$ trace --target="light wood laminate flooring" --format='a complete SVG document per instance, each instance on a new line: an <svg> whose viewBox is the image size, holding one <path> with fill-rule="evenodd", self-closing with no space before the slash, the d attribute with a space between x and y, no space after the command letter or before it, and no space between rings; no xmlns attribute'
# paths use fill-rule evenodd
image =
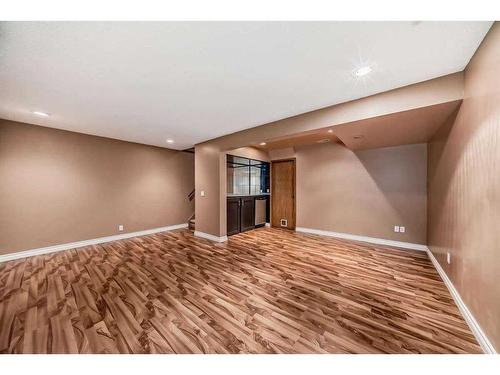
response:
<svg viewBox="0 0 500 375"><path fill-rule="evenodd" d="M23 259L0 264L0 353L477 353L481 350L426 253L268 228L262 228L230 237L227 243L218 244L196 237L188 230L167 232Z"/></svg>

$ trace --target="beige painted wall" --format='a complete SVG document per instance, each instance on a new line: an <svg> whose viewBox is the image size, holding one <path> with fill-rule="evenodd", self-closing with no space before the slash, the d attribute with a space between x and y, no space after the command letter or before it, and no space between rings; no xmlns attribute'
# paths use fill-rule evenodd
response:
<svg viewBox="0 0 500 375"><path fill-rule="evenodd" d="M354 152L339 143L329 143L291 148L271 150L267 159L265 151L249 148L243 148L226 153L268 160L296 158L297 188L297 226L422 244L426 244L427 198L427 144L422 144L383 148ZM406 233L395 233L393 229L394 225L405 225Z"/></svg>
<svg viewBox="0 0 500 375"><path fill-rule="evenodd" d="M354 152L339 143L328 143L297 148L295 152L297 180L297 226L387 239L422 244L426 244L427 164L427 145L422 144L383 148ZM406 233L395 233L393 229L394 225L405 225Z"/></svg>
<svg viewBox="0 0 500 375"><path fill-rule="evenodd" d="M193 202L188 201L187 196L194 186L194 158L192 154L43 127L0 120L0 254L130 232L185 223L193 211ZM124 232L117 231L120 224L124 226Z"/></svg>
<svg viewBox="0 0 500 375"><path fill-rule="evenodd" d="M217 145L213 145L210 143L204 143L195 146L195 201L196 231L202 232L216 236L221 236L225 235L224 229L226 220L221 220L222 211L221 204L221 200L225 198L225 189L222 189L225 179L226 156ZM202 190L205 195L201 196Z"/></svg>
<svg viewBox="0 0 500 375"><path fill-rule="evenodd" d="M431 250L457 289L466 304L498 351L500 347L500 72L500 24L496 22L468 66L465 73L465 99L455 118L450 118L448 124L440 130L429 146L429 198L428 243ZM451 253L451 264L447 264L445 255Z"/></svg>
<svg viewBox="0 0 500 375"><path fill-rule="evenodd" d="M239 148L227 151L226 154L243 157L256 160L265 161L270 161L270 158L268 152L254 147L242 147L240 148Z"/></svg>
<svg viewBox="0 0 500 375"><path fill-rule="evenodd" d="M292 147L286 147L288 148L284 148L272 150L269 151L269 155L271 160L290 159L295 157L295 149Z"/></svg>

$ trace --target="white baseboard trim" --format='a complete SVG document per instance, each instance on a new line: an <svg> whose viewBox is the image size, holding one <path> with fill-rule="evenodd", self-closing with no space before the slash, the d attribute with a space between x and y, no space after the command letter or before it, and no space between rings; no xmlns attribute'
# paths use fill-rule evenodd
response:
<svg viewBox="0 0 500 375"><path fill-rule="evenodd" d="M227 236L220 236L220 237L206 233L198 231L195 230L194 233L195 236L206 239L216 242L224 242L228 240Z"/></svg>
<svg viewBox="0 0 500 375"><path fill-rule="evenodd" d="M314 234L333 237L357 241L359 241L382 245L391 246L400 248L416 250L423 251L427 251L427 247L426 245L383 239L379 238L356 235L338 232L328 231L308 228L300 227L296 227L296 231L298 232Z"/></svg>
<svg viewBox="0 0 500 375"><path fill-rule="evenodd" d="M427 253L431 261L447 287L451 295L458 307L462 315L476 338L481 347L486 354L497 354L495 349L464 302L448 276L432 253L429 248L426 249Z"/></svg>
<svg viewBox="0 0 500 375"><path fill-rule="evenodd" d="M4 255L0 255L0 263L3 262L39 255L51 253L65 250L79 248L87 246L135 237L184 228L188 227L187 223L175 225L134 232L126 233L110 236L80 241L33 249Z"/></svg>

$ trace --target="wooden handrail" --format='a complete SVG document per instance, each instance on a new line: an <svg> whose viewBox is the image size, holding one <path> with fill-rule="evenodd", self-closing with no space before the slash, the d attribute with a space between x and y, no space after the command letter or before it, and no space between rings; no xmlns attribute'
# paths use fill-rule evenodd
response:
<svg viewBox="0 0 500 375"><path fill-rule="evenodd" d="M195 195L195 190L193 189L188 195L189 202L190 201L192 201L194 199Z"/></svg>

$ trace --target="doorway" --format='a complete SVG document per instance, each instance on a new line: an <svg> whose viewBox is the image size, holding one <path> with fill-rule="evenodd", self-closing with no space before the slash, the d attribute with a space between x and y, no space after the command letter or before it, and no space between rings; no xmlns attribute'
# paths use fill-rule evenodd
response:
<svg viewBox="0 0 500 375"><path fill-rule="evenodd" d="M295 229L295 172L295 159L282 160L272 161L271 166L271 225L274 227L291 229Z"/></svg>

